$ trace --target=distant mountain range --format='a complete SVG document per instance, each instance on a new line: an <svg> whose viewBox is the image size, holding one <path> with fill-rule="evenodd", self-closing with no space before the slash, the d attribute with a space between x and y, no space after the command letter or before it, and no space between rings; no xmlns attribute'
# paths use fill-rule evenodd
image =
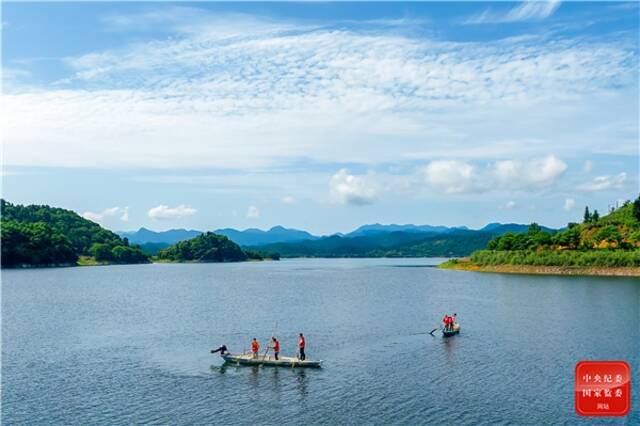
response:
<svg viewBox="0 0 640 426"><path fill-rule="evenodd" d="M241 231L231 228L218 229L213 232L219 235L224 235L237 244L244 246L255 246L285 242L290 242L306 240L312 240L320 238L305 231L293 229L288 229L281 226L275 226L267 231L251 228ZM142 245L142 247L153 254L159 250L167 247L180 241L191 239L203 233L203 231L179 229L155 232L145 228L141 228L137 231L119 232L120 236L128 239L130 243Z"/></svg>
<svg viewBox="0 0 640 426"><path fill-rule="evenodd" d="M156 232L143 227L137 231L119 232L117 233L123 238L128 238L129 242L135 244L155 243L174 244L181 241L193 238L203 233L203 231L179 229L174 229L165 231Z"/></svg>
<svg viewBox="0 0 640 426"><path fill-rule="evenodd" d="M444 233L456 230L467 230L468 228L464 226L456 227L437 226L427 225L416 225L412 224L400 225L396 224L384 225L375 223L377 224L364 225L349 233L344 235L347 237L354 237L368 235L378 233L401 232L414 233Z"/></svg>
<svg viewBox="0 0 640 426"><path fill-rule="evenodd" d="M275 226L267 231L251 228L241 231L231 228L227 228L215 230L214 233L227 236L229 239L242 246L253 246L284 242L290 242L308 240L314 240L320 238L305 231L293 229L288 229L281 226Z"/></svg>
<svg viewBox="0 0 640 426"><path fill-rule="evenodd" d="M217 229L214 233L227 236L232 241L242 246L270 252L277 252L286 257L311 256L315 257L414 256L465 256L475 250L484 248L491 239L508 232L519 233L528 231L528 225L511 223L507 224L491 223L478 230L471 230L464 226L453 227L409 224L404 225L392 224L388 225L376 224L364 225L347 234L336 234L329 236L316 236L304 231L276 226L266 231L252 228L241 231L231 228ZM134 232L119 232L120 237L126 237L132 243L141 245L142 249L152 254L177 242L201 235L202 231L179 229L157 232L141 228ZM542 227L544 231L553 232L557 231L547 227Z"/></svg>
<svg viewBox="0 0 640 426"><path fill-rule="evenodd" d="M488 232L501 235L508 232L515 233L520 233L527 232L529 225L511 223L507 224L497 223L491 223L478 230L484 232ZM541 230L552 233L559 230L543 226L540 226Z"/></svg>

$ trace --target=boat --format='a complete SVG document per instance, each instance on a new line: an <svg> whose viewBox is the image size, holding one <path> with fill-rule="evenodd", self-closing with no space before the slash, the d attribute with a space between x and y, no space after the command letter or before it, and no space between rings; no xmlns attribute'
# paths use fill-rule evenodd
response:
<svg viewBox="0 0 640 426"><path fill-rule="evenodd" d="M460 333L460 324L458 323L454 323L452 330L450 330L442 329L443 337L450 337Z"/></svg>
<svg viewBox="0 0 640 426"><path fill-rule="evenodd" d="M227 353L221 356L226 363L240 365L244 365L284 367L298 367L317 368L321 367L322 360L301 360L297 357L279 356L277 361L274 356L260 356L262 355L255 356L252 354L235 354Z"/></svg>

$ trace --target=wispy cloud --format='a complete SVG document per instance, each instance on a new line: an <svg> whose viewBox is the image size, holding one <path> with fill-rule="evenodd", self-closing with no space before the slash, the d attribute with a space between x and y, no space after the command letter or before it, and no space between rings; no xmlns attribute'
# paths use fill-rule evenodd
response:
<svg viewBox="0 0 640 426"><path fill-rule="evenodd" d="M282 203L291 205L292 204L296 204L297 201L295 197L288 195L283 197L282 196L281 201Z"/></svg>
<svg viewBox="0 0 640 426"><path fill-rule="evenodd" d="M483 24L510 23L526 21L535 21L545 19L553 15L562 2L555 0L530 0L525 1L505 12L499 12L489 8L485 9L482 13L473 16L467 19L464 23L471 24Z"/></svg>
<svg viewBox="0 0 640 426"><path fill-rule="evenodd" d="M251 205L250 207L249 205L246 215L246 217L251 219L255 219L260 217L260 212L259 208L253 205Z"/></svg>
<svg viewBox="0 0 640 426"><path fill-rule="evenodd" d="M3 86L9 87L22 86L26 84L25 81L27 81L31 78L32 74L28 69L22 68L3 66L2 71L2 82Z"/></svg>
<svg viewBox="0 0 640 426"><path fill-rule="evenodd" d="M575 206L575 200L572 198L566 198L564 202L564 209L568 211L572 210Z"/></svg>
<svg viewBox="0 0 640 426"><path fill-rule="evenodd" d="M196 214L198 210L190 206L186 205L179 205L175 207L169 207L168 205L164 205L160 205L152 208L147 213L150 218L156 220L169 220L178 219L190 216Z"/></svg>
<svg viewBox="0 0 640 426"><path fill-rule="evenodd" d="M589 182L587 182L578 186L578 190L589 192L605 191L613 189L618 189L623 187L625 180L626 182L627 175L624 171L616 175L611 175L599 176L594 178Z"/></svg>
<svg viewBox="0 0 640 426"><path fill-rule="evenodd" d="M203 14L191 29L187 19L179 14L169 27L182 28L178 37L131 44L65 59L74 72L59 88L15 91L3 97L8 124L5 134L5 163L19 165L174 167L210 167L252 169L279 166L305 156L313 161L374 164L412 159L451 158L462 162L476 159L514 158L520 155L540 156L552 150L560 155L575 151L574 141L579 139L584 150L634 154L636 133L616 134L616 143L606 142L608 133L635 126L637 50L633 38L547 38L534 35L480 43L411 37L391 30L328 29L247 16ZM112 18L111 27L132 25L134 18ZM168 17L165 10L147 17L150 26ZM585 115L600 118L585 123ZM600 123L612 123L604 129Z"/></svg>
<svg viewBox="0 0 640 426"><path fill-rule="evenodd" d="M120 221L125 221L125 222L129 220L129 207L114 207L108 208L100 212L94 212L86 211L80 215L84 218L98 223L102 223L109 218L113 218L118 217Z"/></svg>
<svg viewBox="0 0 640 426"><path fill-rule="evenodd" d="M223 41L236 38L245 39L261 35L299 29L300 25L290 22L272 19L266 16L259 16L246 13L233 12L215 13L201 8L182 5L169 5L167 6L144 10L137 13L121 14L108 14L102 19L108 30L126 32L155 31L161 30L186 36L202 37L204 35L208 40L215 39ZM307 24L306 28L317 28Z"/></svg>
<svg viewBox="0 0 640 426"><path fill-rule="evenodd" d="M503 209L508 210L514 209L517 205L517 204L515 201L511 200L509 201L507 201L502 207Z"/></svg>

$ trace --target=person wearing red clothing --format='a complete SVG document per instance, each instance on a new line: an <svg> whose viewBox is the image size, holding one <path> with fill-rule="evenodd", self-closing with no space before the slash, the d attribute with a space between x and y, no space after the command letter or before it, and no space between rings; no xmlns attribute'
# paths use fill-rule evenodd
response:
<svg viewBox="0 0 640 426"><path fill-rule="evenodd" d="M278 358L280 350L280 344L276 337L272 337L273 347L275 358L275 360L278 360Z"/></svg>
<svg viewBox="0 0 640 426"><path fill-rule="evenodd" d="M443 318L444 329L447 330L450 328L451 318L449 315L445 314Z"/></svg>
<svg viewBox="0 0 640 426"><path fill-rule="evenodd" d="M306 357L305 352L305 347L306 343L302 332L301 334L300 332L298 341L299 355L299 359L304 361Z"/></svg>
<svg viewBox="0 0 640 426"><path fill-rule="evenodd" d="M259 351L260 345L256 338L253 338L253 340L251 343L251 350L254 357L257 357Z"/></svg>

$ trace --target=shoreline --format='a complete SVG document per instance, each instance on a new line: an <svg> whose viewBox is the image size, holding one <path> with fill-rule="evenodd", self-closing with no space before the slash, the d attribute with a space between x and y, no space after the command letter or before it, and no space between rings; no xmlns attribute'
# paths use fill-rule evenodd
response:
<svg viewBox="0 0 640 426"><path fill-rule="evenodd" d="M478 265L466 260L458 260L456 263L448 261L438 265L438 269L445 269L472 272L515 274L552 275L598 276L640 277L640 267L582 267L525 265Z"/></svg>
<svg viewBox="0 0 640 426"><path fill-rule="evenodd" d="M127 263L103 262L98 262L91 258L80 258L76 264L69 263L67 264L43 264L39 265L29 264L23 264L11 266L2 266L1 269L6 270L44 269L49 268L61 268L82 267L105 266L141 265L158 264L200 264L235 263L247 263L271 261L275 262L280 261L271 258L259 259L250 259L238 261L174 261L153 259L147 262Z"/></svg>

